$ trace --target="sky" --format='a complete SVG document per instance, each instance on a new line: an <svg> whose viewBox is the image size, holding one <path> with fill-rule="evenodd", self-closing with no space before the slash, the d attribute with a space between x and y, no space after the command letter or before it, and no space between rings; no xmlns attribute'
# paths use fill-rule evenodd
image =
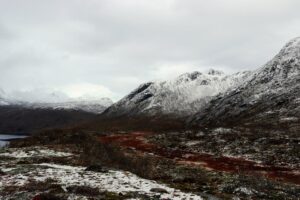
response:
<svg viewBox="0 0 300 200"><path fill-rule="evenodd" d="M295 37L300 36L300 0L164 0L34 0L0 0L0 88L6 93L16 97L30 101L36 101L50 94L75 98L80 97L94 98L108 97L116 101L144 82L155 80L163 80L172 78L186 72L203 71L213 68L229 73L245 70L253 70L263 65L275 55L286 42Z"/></svg>

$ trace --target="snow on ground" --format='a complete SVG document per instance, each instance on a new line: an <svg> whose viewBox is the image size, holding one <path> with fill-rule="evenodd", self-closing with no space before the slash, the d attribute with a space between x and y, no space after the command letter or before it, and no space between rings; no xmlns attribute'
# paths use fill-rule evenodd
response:
<svg viewBox="0 0 300 200"><path fill-rule="evenodd" d="M16 158L20 158L39 157L63 157L72 156L72 154L71 153L55 151L54 150L43 147L38 147L34 148L10 148L5 150L5 152L1 153L0 152L0 156L11 157Z"/></svg>
<svg viewBox="0 0 300 200"><path fill-rule="evenodd" d="M154 181L141 178L127 171L115 170L110 170L107 172L100 172L86 171L86 167L83 167L45 163L37 164L33 164L10 166L0 164L0 170L6 174L1 176L0 177L0 200L1 198L1 190L9 186L17 186L21 187L29 183L33 180L39 182L43 182L49 179L53 180L65 190L70 186L86 186L101 191L105 191L125 194L129 192L135 192L152 197L158 195L160 199L166 199L179 200L183 199L192 200L198 200L203 199L199 196L191 193L185 193L179 190L167 186ZM64 156L69 155L69 153L61 152L56 152L52 150L38 149L33 152L24 152L23 150L15 149L9 149L10 153L2 153L1 155L12 156L16 158L19 158L39 156L38 154L53 156ZM168 193L159 193L150 190L154 188L164 189ZM70 199L76 199L75 197Z"/></svg>
<svg viewBox="0 0 300 200"><path fill-rule="evenodd" d="M86 171L84 167L75 167L66 165L62 165L42 163L36 165L36 169L33 171L29 171L22 174L17 174L7 175L0 177L0 188L2 187L14 185L15 186L22 186L30 182L28 180L33 180L42 182L49 178L54 180L64 188L66 188L69 186L87 186L101 190L106 191L118 193L137 192L151 196L157 195L157 193L149 191L153 188L158 188L166 190L169 193L161 194L160 199L172 199L176 200L185 199L198 200L202 199L201 197L190 193L185 193L154 181L144 179L137 176L129 172L125 171L121 171L111 170L106 173L100 173L96 172Z"/></svg>
<svg viewBox="0 0 300 200"><path fill-rule="evenodd" d="M213 131L213 133L218 134L227 133L231 133L233 130L229 128L228 128L218 127L220 128L215 128Z"/></svg>
<svg viewBox="0 0 300 200"><path fill-rule="evenodd" d="M183 145L190 146L198 145L200 142L199 140L192 140L187 142L185 141L181 142Z"/></svg>
<svg viewBox="0 0 300 200"><path fill-rule="evenodd" d="M295 122L299 119L296 117L286 117L284 118L280 118L280 121L287 122L291 121L295 121Z"/></svg>
<svg viewBox="0 0 300 200"><path fill-rule="evenodd" d="M239 187L235 189L235 193L243 193L249 195L253 194L254 193L253 190L245 187Z"/></svg>

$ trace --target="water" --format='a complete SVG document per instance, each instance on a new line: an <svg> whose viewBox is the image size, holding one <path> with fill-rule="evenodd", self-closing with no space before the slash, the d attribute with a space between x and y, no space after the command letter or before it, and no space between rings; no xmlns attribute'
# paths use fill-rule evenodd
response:
<svg viewBox="0 0 300 200"><path fill-rule="evenodd" d="M23 138L28 137L25 135L21 135L5 134L0 134L0 148L5 146L8 145L10 140L20 139Z"/></svg>

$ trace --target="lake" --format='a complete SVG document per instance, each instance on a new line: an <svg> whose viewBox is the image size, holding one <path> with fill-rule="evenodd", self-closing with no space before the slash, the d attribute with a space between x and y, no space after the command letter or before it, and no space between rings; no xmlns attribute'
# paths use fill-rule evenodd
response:
<svg viewBox="0 0 300 200"><path fill-rule="evenodd" d="M0 134L0 148L6 146L9 142L9 141L17 139L21 139L29 136L24 135L20 135L8 134Z"/></svg>

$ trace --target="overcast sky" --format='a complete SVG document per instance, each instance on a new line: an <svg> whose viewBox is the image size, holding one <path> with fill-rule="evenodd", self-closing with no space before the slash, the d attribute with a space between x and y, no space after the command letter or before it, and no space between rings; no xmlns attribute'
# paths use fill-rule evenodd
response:
<svg viewBox="0 0 300 200"><path fill-rule="evenodd" d="M159 79L167 79L183 73L197 70L204 71L210 68L220 69L228 73L258 68L274 56L287 41L300 35L300 0L294 0L120 0L0 0L0 88L7 92L15 91L14 94L25 93L34 98L34 91L56 90L69 96L76 97L84 95L95 96L107 96L115 100L123 96L143 82Z"/></svg>

